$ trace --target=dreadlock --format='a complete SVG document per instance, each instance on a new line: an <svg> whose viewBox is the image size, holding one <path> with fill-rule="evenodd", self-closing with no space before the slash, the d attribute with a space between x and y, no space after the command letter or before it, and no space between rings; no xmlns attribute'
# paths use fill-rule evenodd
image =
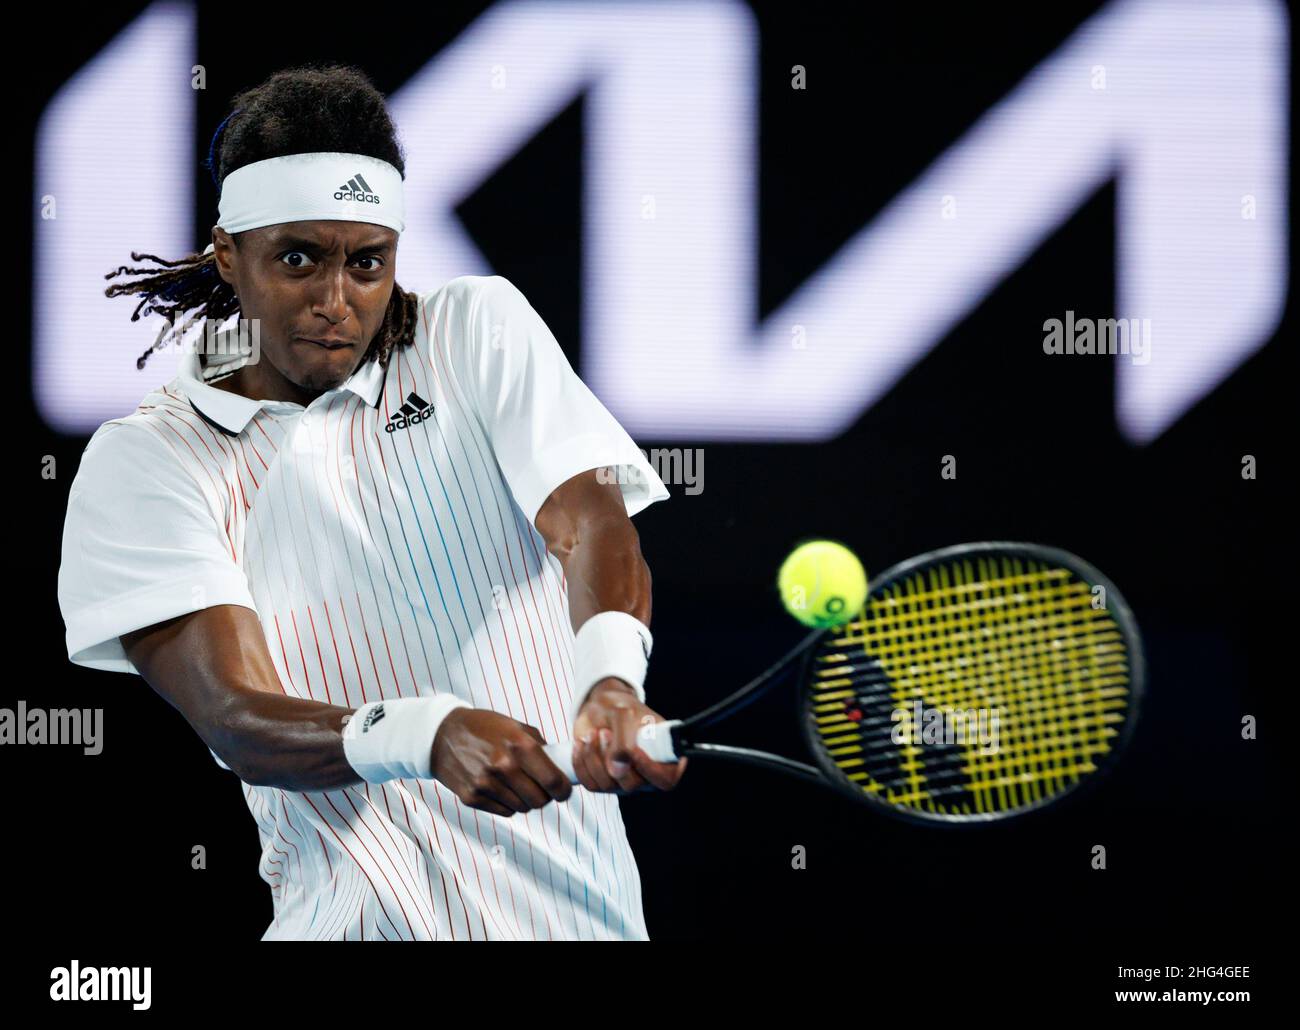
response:
<svg viewBox="0 0 1300 1030"><path fill-rule="evenodd" d="M226 175L245 165L270 158L321 151L356 153L388 161L404 176L404 154L382 96L365 73L353 66L306 65L277 72L262 84L235 95L230 111L214 133L205 163L219 192ZM175 261L132 251L132 261L152 261L158 268L120 266L104 278L137 277L107 287L106 296L134 294L142 296L130 320L154 313L165 315L172 327L135 361L141 369L151 354L194 318L224 320L241 309L232 287L220 277L214 253L192 253ZM413 342L419 298L396 284L383 322L363 360L385 361L394 348ZM242 232L231 235L237 247Z"/></svg>

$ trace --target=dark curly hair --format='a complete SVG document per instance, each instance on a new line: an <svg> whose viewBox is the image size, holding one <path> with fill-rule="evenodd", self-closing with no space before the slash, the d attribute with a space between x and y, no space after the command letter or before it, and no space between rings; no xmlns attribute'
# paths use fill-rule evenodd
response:
<svg viewBox="0 0 1300 1030"><path fill-rule="evenodd" d="M363 71L349 65L304 65L277 72L261 84L237 94L230 102L230 112L214 132L206 163L218 191L229 173L252 162L294 154L328 151L362 154L389 162L404 176L405 156L382 95ZM175 315L194 312L179 321L212 318L222 322L240 309L232 287L218 274L215 253L194 253L174 261L132 251L132 261L151 261L161 269L120 266L104 278L136 277L107 287L106 296L137 294L143 297L131 316L132 322L147 314L162 313L174 326L136 360L137 369L178 330ZM383 322L363 360L385 361L393 349L413 342L419 299L396 284ZM242 233L231 235L237 247Z"/></svg>

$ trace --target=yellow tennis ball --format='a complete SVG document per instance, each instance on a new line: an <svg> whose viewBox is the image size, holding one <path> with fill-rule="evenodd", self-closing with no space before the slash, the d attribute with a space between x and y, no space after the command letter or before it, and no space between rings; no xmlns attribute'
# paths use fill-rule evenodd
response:
<svg viewBox="0 0 1300 1030"><path fill-rule="evenodd" d="M778 572L778 587L785 609L803 624L816 627L830 627L848 622L861 612L869 590L866 573L858 557L842 544L829 540L815 540L800 545L785 559Z"/></svg>

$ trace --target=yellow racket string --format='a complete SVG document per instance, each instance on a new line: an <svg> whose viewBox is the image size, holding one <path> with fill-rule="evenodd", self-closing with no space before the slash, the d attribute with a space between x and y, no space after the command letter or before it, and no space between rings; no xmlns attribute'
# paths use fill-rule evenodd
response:
<svg viewBox="0 0 1300 1030"><path fill-rule="evenodd" d="M910 576L871 597L861 616L827 638L815 660L812 702L817 731L825 751L852 782L889 804L946 815L1006 812L1034 804L1068 789L1097 768L1124 724L1129 701L1129 657L1123 633L1109 611L1095 602L1092 589L1071 571L1021 559L995 556L940 564ZM918 701L926 723L943 713L944 747L925 739L926 727L917 723Z"/></svg>

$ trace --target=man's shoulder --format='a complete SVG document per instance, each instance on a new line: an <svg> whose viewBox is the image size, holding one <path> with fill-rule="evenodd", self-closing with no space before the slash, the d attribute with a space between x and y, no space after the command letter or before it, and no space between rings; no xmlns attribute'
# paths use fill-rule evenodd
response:
<svg viewBox="0 0 1300 1030"><path fill-rule="evenodd" d="M111 438L116 446L127 446L143 437L152 437L167 424L168 410L178 406L174 398L167 397L161 394L151 395L152 400L160 400L161 403L147 405L143 403L137 410L125 415L106 420L92 434L87 443L87 450L95 445L106 442Z"/></svg>
<svg viewBox="0 0 1300 1030"><path fill-rule="evenodd" d="M507 304L523 296L517 288L507 277L499 275L471 275L467 274L455 277L435 289L419 294L421 308L427 313L439 310L448 301L458 304L467 304L473 309L485 304L492 305Z"/></svg>
<svg viewBox="0 0 1300 1030"><path fill-rule="evenodd" d="M462 372L475 366L475 357L491 346L488 342L524 301L522 295L508 279L499 275L461 275L447 281L437 288L419 295L420 317L414 343L419 356L435 362L448 362Z"/></svg>
<svg viewBox="0 0 1300 1030"><path fill-rule="evenodd" d="M137 463L144 461L175 461L174 454L166 442L177 415L188 418L194 413L186 408L184 398L161 387L145 399L137 410L126 415L106 420L91 435L82 454L82 467L90 460L98 464Z"/></svg>
<svg viewBox="0 0 1300 1030"><path fill-rule="evenodd" d="M103 422L90 437L82 453L69 490L69 510L74 504L87 505L104 517L123 518L128 511L141 515L146 505L151 513L165 518L176 510L173 506L192 507L196 499L209 493L210 482L203 472L203 459L177 436L174 424L167 424L165 414L154 411L139 411Z"/></svg>

